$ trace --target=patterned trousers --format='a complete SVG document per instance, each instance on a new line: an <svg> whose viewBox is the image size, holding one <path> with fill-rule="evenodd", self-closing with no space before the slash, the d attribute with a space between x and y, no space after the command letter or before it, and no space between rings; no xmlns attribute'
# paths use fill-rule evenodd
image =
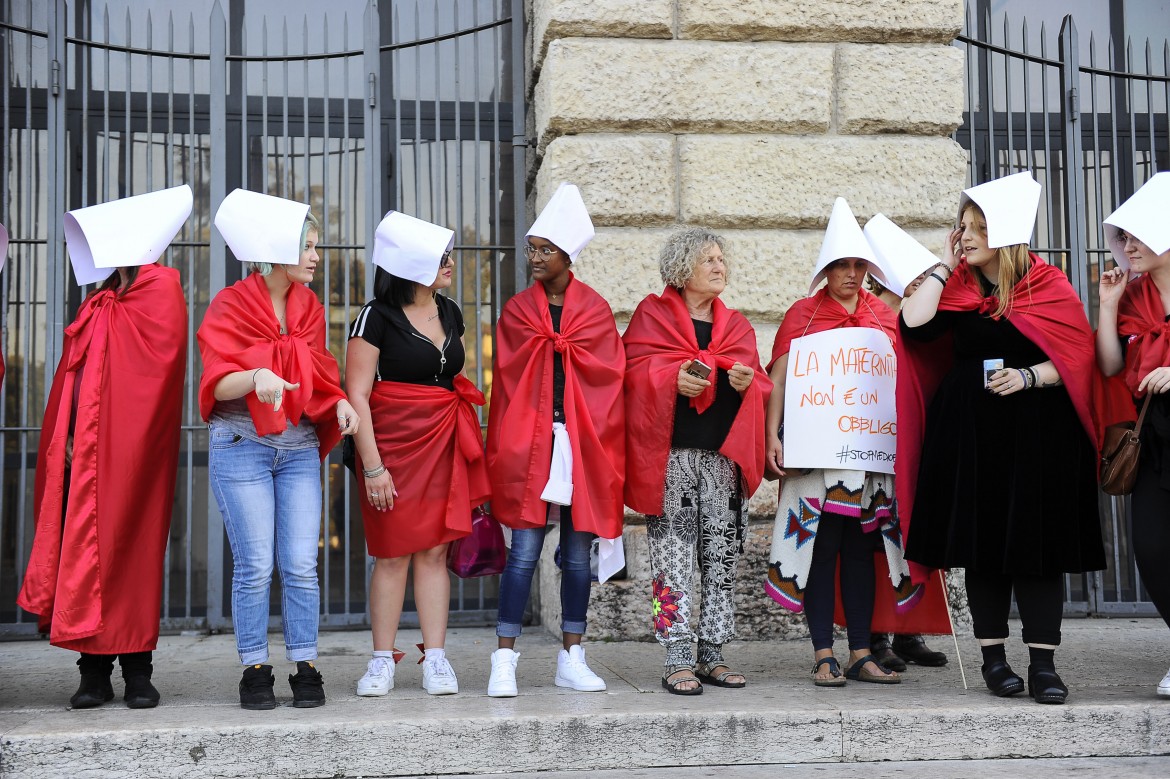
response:
<svg viewBox="0 0 1170 779"><path fill-rule="evenodd" d="M721 645L734 638L734 591L736 563L743 550L747 513L739 469L732 461L717 452L692 449L671 449L668 459L662 516L647 516L649 551L654 580L653 618L656 639L667 649L666 665L691 663L691 645L697 636L690 626L691 593L698 559L701 593L701 609L698 631L700 663L721 660Z"/></svg>

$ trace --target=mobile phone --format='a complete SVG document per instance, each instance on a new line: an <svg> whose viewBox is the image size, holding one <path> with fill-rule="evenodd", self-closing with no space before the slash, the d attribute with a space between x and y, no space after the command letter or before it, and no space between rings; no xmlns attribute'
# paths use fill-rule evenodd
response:
<svg viewBox="0 0 1170 779"><path fill-rule="evenodd" d="M699 360L695 359L686 370L686 373L700 379L707 379L712 371L711 367Z"/></svg>
<svg viewBox="0 0 1170 779"><path fill-rule="evenodd" d="M1004 368L1004 361L1000 358L995 359L987 359L983 361L984 382L983 383L984 388L988 387L991 381L992 375Z"/></svg>

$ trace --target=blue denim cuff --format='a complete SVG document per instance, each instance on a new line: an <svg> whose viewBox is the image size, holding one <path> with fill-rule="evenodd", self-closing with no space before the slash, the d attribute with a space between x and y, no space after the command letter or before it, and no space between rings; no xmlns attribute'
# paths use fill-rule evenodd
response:
<svg viewBox="0 0 1170 779"><path fill-rule="evenodd" d="M515 638L521 636L522 626L517 623L510 623L498 622L496 629L496 636L506 638Z"/></svg>
<svg viewBox="0 0 1170 779"><path fill-rule="evenodd" d="M582 635L586 632L586 621L563 621L561 627L562 632L566 633Z"/></svg>

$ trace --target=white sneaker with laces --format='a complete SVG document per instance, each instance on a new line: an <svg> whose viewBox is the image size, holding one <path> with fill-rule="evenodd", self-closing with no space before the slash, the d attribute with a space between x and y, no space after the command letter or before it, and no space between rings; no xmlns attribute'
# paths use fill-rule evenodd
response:
<svg viewBox="0 0 1170 779"><path fill-rule="evenodd" d="M449 662L445 656L432 660L424 660L423 665L422 687L431 695L440 695L457 694L459 690L457 678Z"/></svg>
<svg viewBox="0 0 1170 779"><path fill-rule="evenodd" d="M555 680L556 686L571 688L578 691L591 692L606 691L606 683L590 669L586 663L584 651L579 645L574 645L567 651L562 649L558 656L558 665Z"/></svg>
<svg viewBox="0 0 1170 779"><path fill-rule="evenodd" d="M1166 674L1162 679L1157 688L1157 694L1161 696L1166 696L1170 697L1170 670L1168 670Z"/></svg>
<svg viewBox="0 0 1170 779"><path fill-rule="evenodd" d="M357 683L357 695L369 697L386 695L394 686L394 673L395 667L392 659L383 657L375 656L368 663L367 672Z"/></svg>
<svg viewBox="0 0 1170 779"><path fill-rule="evenodd" d="M488 696L500 698L509 697L516 697L518 693L515 674L519 654L509 648L500 648L493 652L491 656L492 669L488 685Z"/></svg>

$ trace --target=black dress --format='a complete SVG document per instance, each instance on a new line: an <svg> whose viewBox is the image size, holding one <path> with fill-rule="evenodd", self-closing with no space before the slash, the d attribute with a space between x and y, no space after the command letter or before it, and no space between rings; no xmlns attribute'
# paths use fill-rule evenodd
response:
<svg viewBox="0 0 1170 779"><path fill-rule="evenodd" d="M953 334L954 364L939 386L928 408L911 528L905 557L932 568L962 567L988 573L1038 575L1099 570L1106 567L1098 506L1095 449L1064 386L1037 388L997 397L983 387L983 360L1002 358L1006 368L1028 367L1049 358L1006 319L995 320L974 311L938 312L933 320L915 329L902 324L902 335L913 340L929 341L949 331Z"/></svg>

